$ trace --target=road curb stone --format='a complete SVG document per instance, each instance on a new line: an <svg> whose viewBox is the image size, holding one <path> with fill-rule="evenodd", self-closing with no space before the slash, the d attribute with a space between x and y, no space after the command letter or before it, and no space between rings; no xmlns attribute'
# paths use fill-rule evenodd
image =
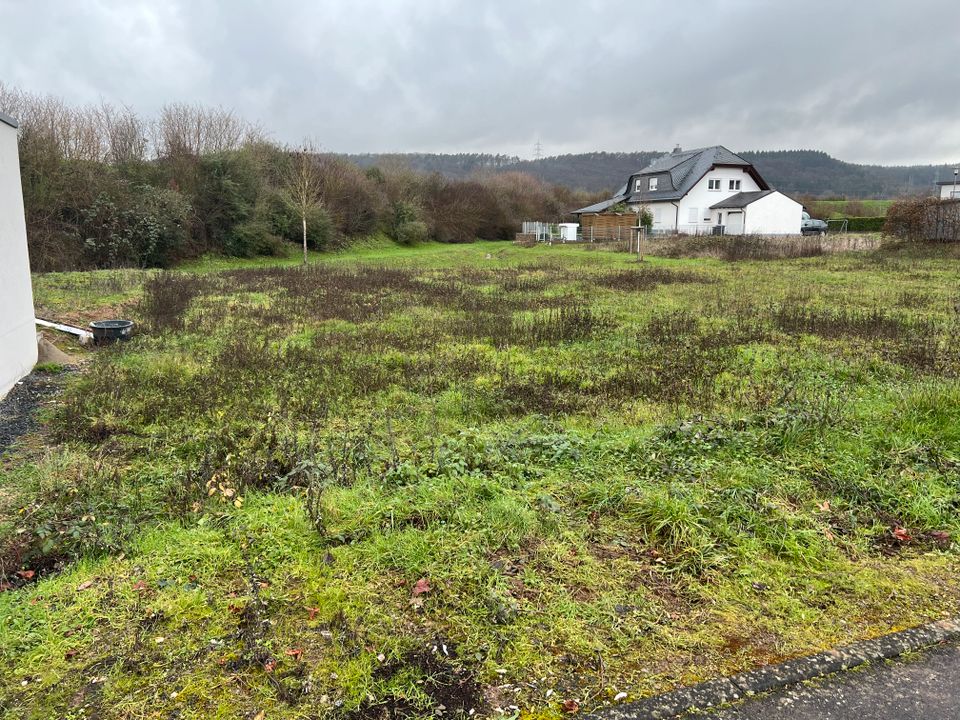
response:
<svg viewBox="0 0 960 720"><path fill-rule="evenodd" d="M587 716L587 720L666 720L694 710L707 709L732 702L745 697L778 689L882 660L890 659L960 637L960 617L924 625L805 657L724 678L719 678L632 703L602 708Z"/></svg>

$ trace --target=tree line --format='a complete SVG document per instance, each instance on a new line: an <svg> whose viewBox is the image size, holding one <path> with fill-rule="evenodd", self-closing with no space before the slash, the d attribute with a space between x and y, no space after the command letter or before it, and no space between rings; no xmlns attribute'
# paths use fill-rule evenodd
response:
<svg viewBox="0 0 960 720"><path fill-rule="evenodd" d="M224 109L181 103L169 103L153 118L145 118L131 109L108 104L72 106L57 97L30 93L0 84L0 110L20 120L20 159L31 263L35 271L120 267L162 267L209 252L241 256L287 253L294 241L316 249L331 249L381 231L401 244L425 241L468 242L478 239L512 239L524 219L559 220L571 209L596 200L596 195L572 191L520 172L495 172L506 164L502 159L459 180L410 168L400 157L362 167L341 155L316 152L307 144L293 148L270 141L263 129Z"/></svg>
<svg viewBox="0 0 960 720"><path fill-rule="evenodd" d="M821 199L884 199L932 193L936 181L952 179L953 165L882 166L847 163L817 150L785 150L781 151L745 151L738 154L755 165L763 177L774 187L790 196L803 195ZM524 160L494 155L472 155L415 154L395 156L375 155L349 155L350 160L362 165L376 164L382 157L402 158L413 167L433 171L454 178L481 167L528 173L545 182L593 192L601 191L610 193L624 184L630 176L667 151L599 152L558 155L535 160Z"/></svg>

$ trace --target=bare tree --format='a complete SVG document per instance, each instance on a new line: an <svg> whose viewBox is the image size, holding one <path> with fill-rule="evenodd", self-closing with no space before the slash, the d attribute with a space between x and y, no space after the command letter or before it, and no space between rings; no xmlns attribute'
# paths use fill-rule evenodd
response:
<svg viewBox="0 0 960 720"><path fill-rule="evenodd" d="M164 106L153 126L153 141L158 157L196 156L238 149L247 141L262 136L260 129L247 123L228 110L221 108L210 108L198 104L172 103Z"/></svg>
<svg viewBox="0 0 960 720"><path fill-rule="evenodd" d="M283 176L283 186L287 194L289 201L299 214L302 222L303 242L303 263L307 264L307 218L310 212L322 204L323 177L317 161L317 153L315 147L305 140L301 147L290 151L289 163Z"/></svg>
<svg viewBox="0 0 960 720"><path fill-rule="evenodd" d="M107 161L117 165L144 160L146 156L147 140L147 129L142 119L128 106L115 107L103 101L98 109L99 121L105 147L104 153Z"/></svg>

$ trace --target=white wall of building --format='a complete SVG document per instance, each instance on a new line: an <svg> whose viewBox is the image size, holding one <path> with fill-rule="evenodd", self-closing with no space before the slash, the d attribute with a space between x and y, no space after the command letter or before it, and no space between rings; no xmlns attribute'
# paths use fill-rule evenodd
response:
<svg viewBox="0 0 960 720"><path fill-rule="evenodd" d="M752 192L761 189L751 176L741 168L719 168L710 171L701 179L679 203L680 207L679 233L706 234L710 232L713 225L717 225L718 211L708 209L713 205L741 192ZM709 190L710 179L720 179L720 190ZM740 182L740 189L730 189L730 180Z"/></svg>
<svg viewBox="0 0 960 720"><path fill-rule="evenodd" d="M745 209L744 216L745 225L744 233L754 235L795 235L800 234L802 210L802 205L779 192L774 192L748 205Z"/></svg>
<svg viewBox="0 0 960 720"><path fill-rule="evenodd" d="M31 370L37 359L37 345L34 311L17 143L17 129L0 116L0 259L0 371L0 397L6 394L17 381Z"/></svg>
<svg viewBox="0 0 960 720"><path fill-rule="evenodd" d="M646 206L653 216L653 222L652 229L655 231L671 231L675 229L676 225L676 214L677 208L673 203L667 202L648 203Z"/></svg>
<svg viewBox="0 0 960 720"><path fill-rule="evenodd" d="M673 203L668 202L648 203L647 206L654 215L653 231L674 231L691 234L709 234L712 226L718 224L718 211L708 209L713 205L738 193L756 191L760 188L748 172L738 167L722 167L711 170L681 199ZM720 180L720 189L710 189L710 180ZM738 189L731 189L730 181L739 181L740 185ZM795 233L799 231L799 222Z"/></svg>
<svg viewBox="0 0 960 720"><path fill-rule="evenodd" d="M940 199L960 199L960 182L955 186L954 184L944 185L940 185Z"/></svg>

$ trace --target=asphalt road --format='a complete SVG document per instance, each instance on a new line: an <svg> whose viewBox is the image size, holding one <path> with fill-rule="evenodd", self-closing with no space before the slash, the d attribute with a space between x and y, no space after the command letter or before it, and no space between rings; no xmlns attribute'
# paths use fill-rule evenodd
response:
<svg viewBox="0 0 960 720"><path fill-rule="evenodd" d="M960 643L954 642L903 659L869 666L862 670L843 673L753 699L714 713L687 716L717 720L960 720Z"/></svg>

